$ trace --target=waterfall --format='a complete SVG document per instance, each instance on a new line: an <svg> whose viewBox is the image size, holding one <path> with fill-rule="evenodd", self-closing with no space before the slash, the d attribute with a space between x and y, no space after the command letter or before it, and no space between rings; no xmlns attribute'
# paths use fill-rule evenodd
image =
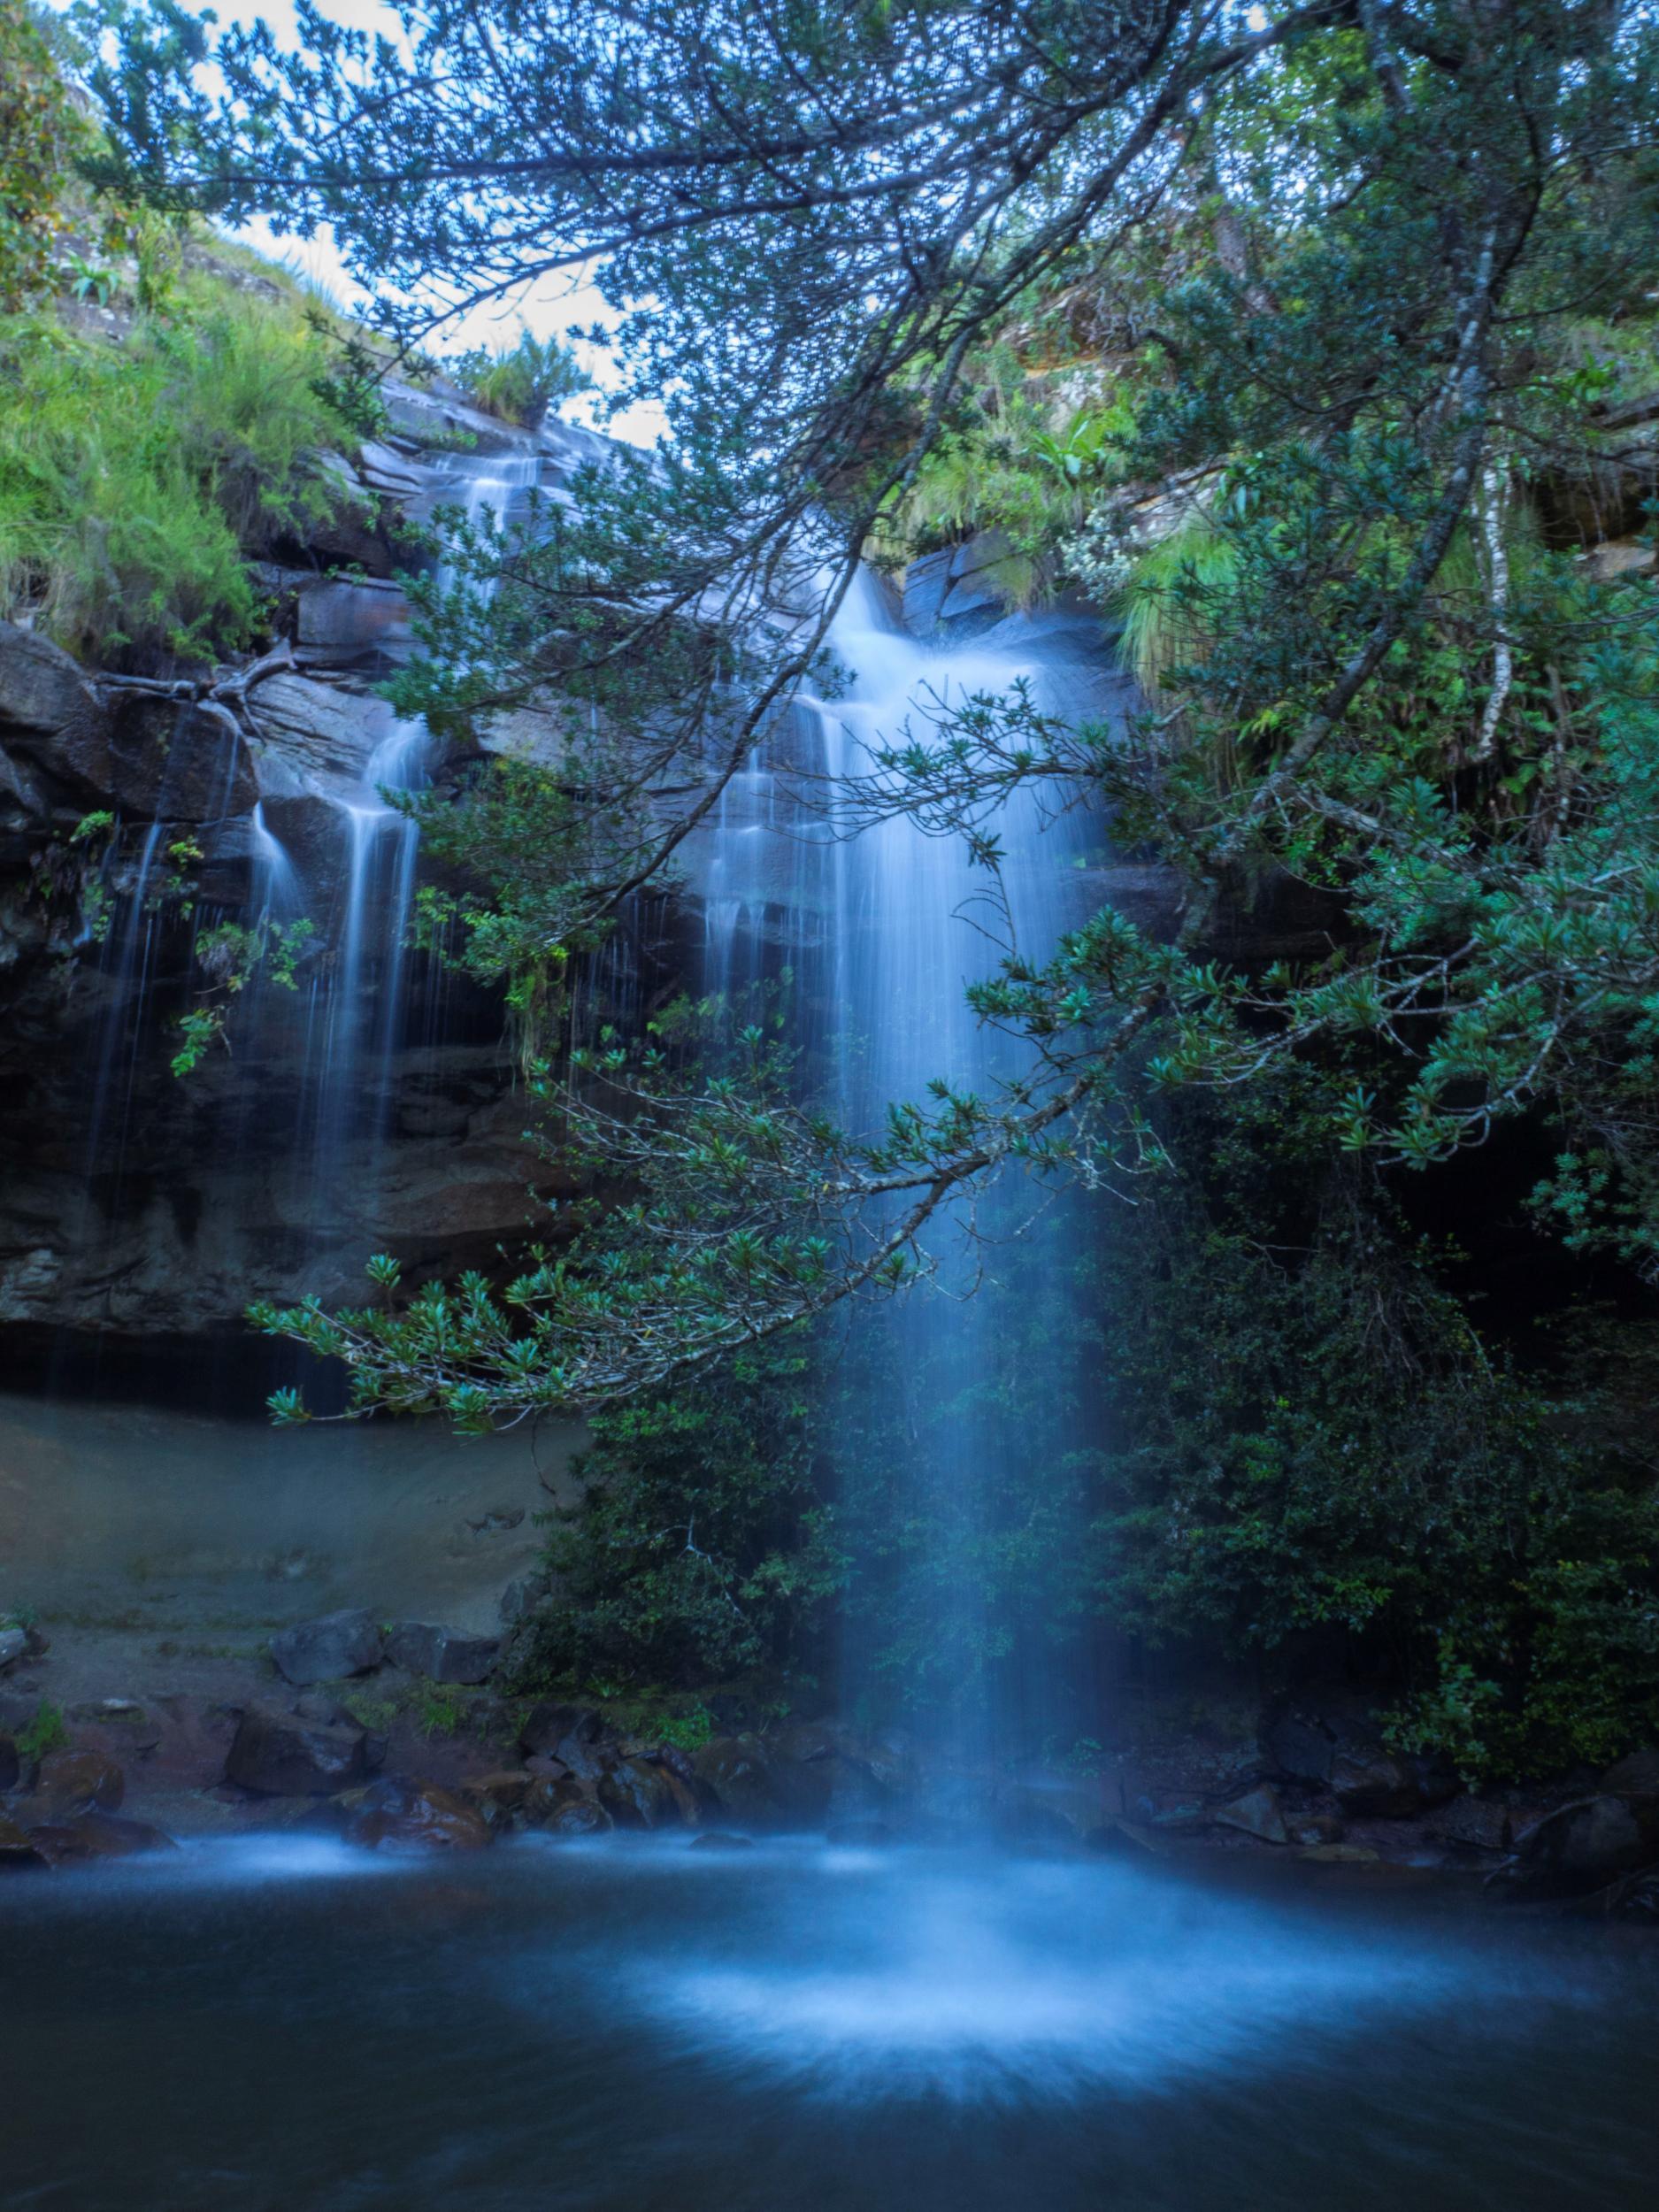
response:
<svg viewBox="0 0 1659 2212"><path fill-rule="evenodd" d="M998 879L971 860L964 838L928 834L903 812L857 829L801 797L796 770L829 790L874 774L880 746L926 738L930 718L978 694L1004 695L1023 677L1048 704L1076 704L1078 641L1017 617L968 643L920 642L893 625L877 580L861 571L836 618L828 641L848 680L841 696L800 698L793 721L727 787L706 868L704 981L726 993L779 972L795 976L795 1029L833 1116L855 1136L879 1136L889 1102L928 1103L931 1080L985 1097L1023 1067L1029 1048L979 1020L965 995L972 984L995 976L1010 951L1040 963L1079 915L1076 866L1087 821L1018 793L996 824L1003 856ZM925 1624L925 1646L908 1664L879 1635L856 1587L842 1667L844 1700L868 1717L893 1712L902 1687L930 1679L931 1729L968 1755L1028 1736L1048 1701L1039 1622L1010 1640L992 1620L983 1594L987 1549L1009 1536L1000 1523L1017 1325L1030 1326L1003 1282L1007 1262L1048 1196L1028 1182L935 1223L928 1241L936 1277L850 1325L865 1348L879 1345L903 1406L904 1447L883 1470L863 1517L872 1556L857 1561L856 1585L869 1593L883 1577L888 1616ZM1063 1268L1071 1250L1070 1209L1060 1203L1043 1224L1045 1264Z"/></svg>

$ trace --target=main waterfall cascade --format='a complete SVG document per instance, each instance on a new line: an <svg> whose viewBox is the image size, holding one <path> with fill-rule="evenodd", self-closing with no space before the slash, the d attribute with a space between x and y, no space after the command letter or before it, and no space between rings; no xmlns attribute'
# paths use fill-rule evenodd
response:
<svg viewBox="0 0 1659 2212"><path fill-rule="evenodd" d="M879 754L975 696L1005 696L1023 679L1043 705L1103 715L1118 711L1121 695L1095 622L1015 617L964 642L918 640L897 625L876 577L859 570L832 625L827 645L844 680L832 697L803 695L785 731L756 753L726 794L705 870L705 984L739 1006L747 987L785 979L785 1028L835 1120L855 1136L879 1136L889 1104L928 1104L931 1081L987 1099L1020 1067L1027 1048L977 1016L966 995L1011 956L1041 963L1083 912L1080 866L1100 829L1056 791L1018 793L996 826L1002 854L995 876L972 859L964 837L926 832L902 810L845 803L849 787L880 784ZM1028 1621L992 1667L995 1634L981 1597L984 1547L998 1540L1016 1348L1006 1263L1041 1215L1044 1263L1064 1268L1075 1225L1066 1203L1028 1182L936 1222L927 1240L934 1277L852 1326L882 1348L882 1373L906 1401L899 1422L910 1448L883 1469L872 1510L911 1543L880 1544L895 1560L885 1601L894 1616L922 1624L923 1648L878 1655L874 1630L854 1611L841 1664L844 1701L868 1718L895 1717L900 1665L930 1711L930 1732L964 1759L995 1760L1053 1720L1056 1688L1042 1663L1042 1623Z"/></svg>

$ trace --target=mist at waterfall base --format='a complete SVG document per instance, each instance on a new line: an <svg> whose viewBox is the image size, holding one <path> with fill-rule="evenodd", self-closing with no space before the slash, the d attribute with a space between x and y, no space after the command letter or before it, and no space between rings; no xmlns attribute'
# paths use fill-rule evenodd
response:
<svg viewBox="0 0 1659 2212"><path fill-rule="evenodd" d="M783 1841L719 1855L645 1839L559 1846L528 1839L443 1869L296 1837L186 1847L166 1867L8 1887L0 2055L6 2090L0 2208L161 2212L1003 2212L1029 2204L1053 2212L1279 2212L1288 2205L1517 2212L1646 2205L1659 2136L1653 2085L1653 1962L1579 1930L1479 1926L1341 1889L1298 1900L1205 1889L1109 1863L848 1850Z"/></svg>

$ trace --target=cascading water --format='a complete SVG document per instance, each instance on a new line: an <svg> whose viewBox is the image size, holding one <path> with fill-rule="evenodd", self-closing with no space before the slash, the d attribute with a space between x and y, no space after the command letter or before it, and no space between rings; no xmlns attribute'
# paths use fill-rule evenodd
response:
<svg viewBox="0 0 1659 2212"><path fill-rule="evenodd" d="M978 695L1004 695L1023 677L1038 691L1057 673L1025 636L949 645L919 642L893 624L873 577L858 572L833 623L828 642L848 680L840 696L801 698L787 731L753 757L724 794L706 872L704 982L738 1002L744 987L782 972L792 979L795 1032L837 1120L855 1136L879 1136L890 1102L928 1104L931 1081L987 1099L1023 1065L1025 1047L978 1018L966 994L1012 953L1041 962L1071 919L1081 819L1018 794L997 826L1003 855L996 878L972 860L964 838L928 833L897 809L857 828L835 803L801 796L879 780L879 752ZM854 1616L842 1664L844 1698L868 1718L894 1710L898 1673L931 1704L930 1732L964 1756L991 1755L1030 1732L1047 1696L1031 1636L1000 1652L983 1597L986 1547L996 1542L1012 1356L1010 1303L998 1281L1002 1235L1018 1235L1032 1209L1032 1192L951 1212L929 1239L937 1277L879 1316L891 1386L909 1399L899 1421L907 1446L883 1471L878 1503L888 1617L926 1625L923 1647L909 1652ZM860 1586L872 1587L876 1571L865 1562Z"/></svg>

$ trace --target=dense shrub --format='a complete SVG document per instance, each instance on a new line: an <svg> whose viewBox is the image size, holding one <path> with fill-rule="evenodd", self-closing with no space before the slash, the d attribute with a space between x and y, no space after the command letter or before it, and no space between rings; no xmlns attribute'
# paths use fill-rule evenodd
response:
<svg viewBox="0 0 1659 2212"><path fill-rule="evenodd" d="M825 1506L813 1483L812 1359L803 1345L787 1341L733 1360L718 1373L678 1388L671 1399L644 1399L595 1417L593 1446L576 1464L586 1490L579 1504L557 1513L546 1555L557 1592L540 1608L519 1648L519 1670L527 1682L567 1680L600 1688L695 1686L764 1670L796 1674L815 1663L818 1632L841 1571Z"/></svg>
<svg viewBox="0 0 1659 2212"><path fill-rule="evenodd" d="M1651 1476L1575 1437L1574 1409L1519 1376L1486 1344L1356 1169L1322 1165L1296 1125L1256 1112L1207 1132L1213 1146L1202 1187L1188 1180L1138 1210L1109 1256L1103 1310L1113 1411L1097 1534L1101 1604L1114 1619L1156 1641L1211 1638L1233 1652L1345 1646L1399 1686L1397 1734L1478 1774L1512 1774L1607 1758L1659 1727L1659 1507Z"/></svg>
<svg viewBox="0 0 1659 2212"><path fill-rule="evenodd" d="M0 319L0 377L9 392L0 419L0 614L25 614L69 649L109 660L129 649L158 647L196 657L246 643L257 618L257 593L243 557L328 513L339 496L307 465L313 449L352 442L350 431L316 388L326 365L322 342L296 304L241 293L199 277L182 285L166 312L136 312L121 343L86 334L49 313Z"/></svg>
<svg viewBox="0 0 1659 2212"><path fill-rule="evenodd" d="M461 355L451 365L457 381L480 409L523 427L534 430L560 401L592 388L592 381L569 350L556 339L539 341L526 330L513 347L506 349L476 349Z"/></svg>

